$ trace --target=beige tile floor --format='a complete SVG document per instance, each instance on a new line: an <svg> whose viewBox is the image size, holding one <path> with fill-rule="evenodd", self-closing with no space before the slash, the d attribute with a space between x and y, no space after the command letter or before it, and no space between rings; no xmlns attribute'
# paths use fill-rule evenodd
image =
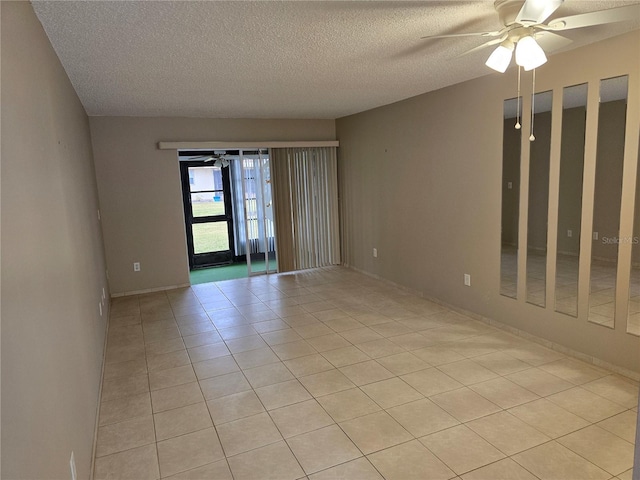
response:
<svg viewBox="0 0 640 480"><path fill-rule="evenodd" d="M511 335L347 269L337 267L292 274L234 280L158 293L113 299L112 304L95 463L95 479L313 479L465 479L631 479L638 399L638 383Z"/></svg>

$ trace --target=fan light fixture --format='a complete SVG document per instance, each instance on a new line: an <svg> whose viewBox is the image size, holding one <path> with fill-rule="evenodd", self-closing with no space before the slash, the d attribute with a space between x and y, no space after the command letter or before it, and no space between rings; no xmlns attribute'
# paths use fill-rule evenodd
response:
<svg viewBox="0 0 640 480"><path fill-rule="evenodd" d="M495 49L486 61L486 65L494 70L499 72L504 73L508 67L511 61L513 53L514 48L513 44L509 42L509 43L500 45Z"/></svg>
<svg viewBox="0 0 640 480"><path fill-rule="evenodd" d="M527 36L520 39L517 43L515 51L515 58L518 65L523 67L525 71L528 71L536 68L547 62L547 58L543 50L532 36Z"/></svg>
<svg viewBox="0 0 640 480"><path fill-rule="evenodd" d="M517 41L515 48L515 54L516 64L523 67L526 72L536 68L547 62L547 58L543 50L532 36L525 36ZM504 73L510 64L513 55L514 45L512 41L506 40L494 50L487 60L485 64L497 72Z"/></svg>

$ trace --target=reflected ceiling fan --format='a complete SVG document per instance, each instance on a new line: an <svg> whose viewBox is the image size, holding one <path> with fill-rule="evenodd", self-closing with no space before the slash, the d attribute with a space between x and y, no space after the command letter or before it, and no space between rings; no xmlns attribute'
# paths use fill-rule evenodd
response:
<svg viewBox="0 0 640 480"><path fill-rule="evenodd" d="M209 162L213 162L213 167L219 167L223 168L229 166L231 158L231 156L227 155L226 151L221 152L216 152L194 157L190 158L190 160Z"/></svg>
<svg viewBox="0 0 640 480"><path fill-rule="evenodd" d="M511 62L514 50L516 64L528 71L543 65L547 60L545 52L552 52L569 45L573 41L556 33L574 29L632 20L640 16L640 4L631 5L553 19L544 23L565 1L563 0L495 0L494 6L504 27L496 31L473 33L462 33L425 36L424 39L476 36L490 38L486 42L464 53L468 54L492 46L497 45L485 64L500 73L505 72Z"/></svg>

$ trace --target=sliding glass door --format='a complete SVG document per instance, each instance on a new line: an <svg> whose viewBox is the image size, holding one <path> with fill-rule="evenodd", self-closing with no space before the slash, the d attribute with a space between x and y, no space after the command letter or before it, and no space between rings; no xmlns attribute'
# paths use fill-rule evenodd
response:
<svg viewBox="0 0 640 480"><path fill-rule="evenodd" d="M246 255L248 274L252 275L266 273L275 273L277 269L275 234L273 216L273 206L271 194L271 184L268 149L261 150L240 151L239 159L242 175L242 191L246 247Z"/></svg>

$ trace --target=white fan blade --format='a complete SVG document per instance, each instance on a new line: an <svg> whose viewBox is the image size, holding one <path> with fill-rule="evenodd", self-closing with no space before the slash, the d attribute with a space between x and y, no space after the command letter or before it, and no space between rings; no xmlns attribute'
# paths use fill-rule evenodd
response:
<svg viewBox="0 0 640 480"><path fill-rule="evenodd" d="M566 30L587 27L602 24L613 23L637 19L640 17L640 3L626 6L576 15L555 19L549 22L548 28L552 30Z"/></svg>
<svg viewBox="0 0 640 480"><path fill-rule="evenodd" d="M466 51L457 56L461 57L475 52L500 43L505 40L507 36L505 34L505 36L495 39L490 40L476 47Z"/></svg>
<svg viewBox="0 0 640 480"><path fill-rule="evenodd" d="M526 0L523 6L516 17L515 22L527 25L528 24L538 24L543 22L554 12L561 6L564 0Z"/></svg>
<svg viewBox="0 0 640 480"><path fill-rule="evenodd" d="M536 42L542 47L545 52L549 53L563 48L567 46L573 42L573 41L567 38L549 31L544 31L536 34L535 37Z"/></svg>
<svg viewBox="0 0 640 480"><path fill-rule="evenodd" d="M450 34L436 35L432 35L421 37L421 39L446 38L452 38L459 37L474 36L493 37L501 34L501 31L494 31L492 32L478 32L468 33Z"/></svg>

